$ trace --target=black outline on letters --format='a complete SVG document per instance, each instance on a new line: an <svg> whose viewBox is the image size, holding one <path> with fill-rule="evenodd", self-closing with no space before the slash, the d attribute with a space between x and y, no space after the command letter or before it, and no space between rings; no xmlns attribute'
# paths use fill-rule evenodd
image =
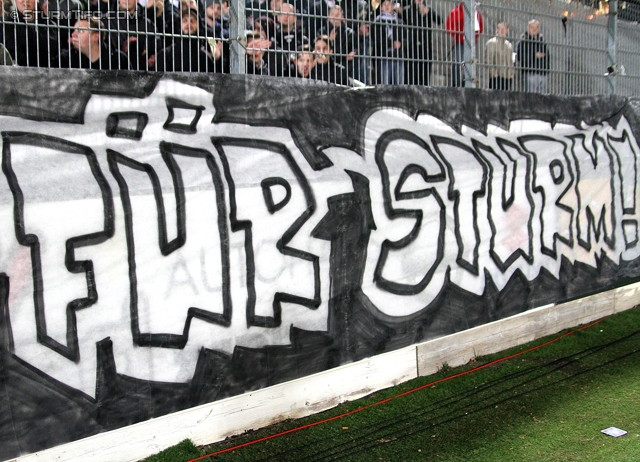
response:
<svg viewBox="0 0 640 462"><path fill-rule="evenodd" d="M164 129L170 131L181 134L193 134L197 133L197 124L203 112L206 108L202 106L193 105L173 97L167 97L166 102L168 113L167 119L163 126ZM174 115L174 109L188 109L195 110L196 114L189 125L185 124L173 123Z"/></svg>
<svg viewBox="0 0 640 462"><path fill-rule="evenodd" d="M606 141L601 137L594 133L592 139L592 147L593 151L587 149L587 139L584 133L575 134L567 136L572 142L571 150L573 159L576 166L576 181L575 185L578 204L576 216L576 232L578 244L589 252L592 248L591 230L593 230L596 242L600 242L600 235L604 230L604 242L612 248L615 248L615 210L613 207L613 202L609 204L612 208L611 212L612 226L611 234L612 236L609 240L606 225L605 218L608 212L607 204L603 205L599 220L596 227L596 220L590 206L585 206L585 211L587 222L587 241L581 239L580 213L582 209L582 198L578 188L581 179L580 160L576 152L576 148L577 140L581 140L582 150L587 153L592 162L594 168L597 168L599 155L608 155L609 159L610 171L609 183L611 188L611 195L612 199L616 197L613 181L614 177L614 157L609 150ZM607 153L598 153L596 138L599 138Z"/></svg>
<svg viewBox="0 0 640 462"><path fill-rule="evenodd" d="M245 231L245 245L248 295L246 312L248 325L271 328L281 326L282 302L298 304L311 309L317 309L321 302L319 256L293 248L287 245L314 212L316 208L315 196L306 178L290 152L284 144L271 141L239 138L217 137L212 137L211 140L220 157L229 190L231 228L233 232ZM229 146L265 150L282 156L290 167L301 187L305 196L307 208L286 231L276 244L277 249L284 255L296 257L313 263L314 273L314 299L278 292L274 293L273 310L274 316L260 316L255 314L256 293L255 288L255 266L252 233L253 223L249 220L237 220L237 206L235 194L235 183L232 177L227 157L224 150L224 145Z"/></svg>
<svg viewBox="0 0 640 462"><path fill-rule="evenodd" d="M441 158L447 169L449 177L448 195L448 199L454 201L454 213L455 221L454 228L458 250L456 262L460 267L475 275L479 275L479 267L478 262L479 258L480 232L478 226L478 199L482 197L486 197L488 177L488 172L487 161L473 148L457 140L441 136L431 135L431 141L435 150ZM473 262L468 262L462 258L464 247L460 230L459 209L460 195L460 191L455 189L455 172L445 156L440 149L439 144L447 144L458 148L472 155L478 162L483 169L481 184L481 189L473 191L473 225L475 241L473 252Z"/></svg>
<svg viewBox="0 0 640 462"><path fill-rule="evenodd" d="M145 113L133 111L128 112L118 112L109 114L107 118L105 132L108 137L122 138L136 140L141 140L143 132L148 122L148 115ZM130 120L135 118L136 122L136 129L131 129L120 127L120 120Z"/></svg>
<svg viewBox="0 0 640 462"><path fill-rule="evenodd" d="M573 224L576 217L575 210L561 203L561 199L576 185L576 178L571 168L571 161L568 154L568 144L559 139L542 135L525 135L518 138L520 145L525 152L529 153L533 163L532 170L532 182L531 184L533 192L540 194L542 198L542 207L540 208L539 219L541 228L540 232L541 252L550 257L557 259L557 242L558 240L568 246L573 248ZM549 172L553 182L557 185L561 183L564 179L565 165L571 180L567 186L561 193L555 203L558 208L567 212L572 216L568 227L570 235L570 239L567 239L556 232L553 236L553 248L546 247L543 240L545 224L543 217L546 205L546 195L543 186L536 185L538 157L537 153L528 150L524 144L529 141L534 141L553 142L561 144L563 148L562 154L565 161L564 165L557 159L552 160L549 164ZM553 173L552 166L559 165L561 168L561 177L556 179Z"/></svg>
<svg viewBox="0 0 640 462"><path fill-rule="evenodd" d="M270 214L273 214L286 206L291 198L291 187L288 181L280 177L271 177L262 180L261 185L263 196L268 210ZM274 185L279 185L285 188L286 193L284 199L277 203L274 203L272 193L270 188Z"/></svg>
<svg viewBox="0 0 640 462"><path fill-rule="evenodd" d="M406 247L417 238L421 230L423 210L394 209L391 201L389 174L383 158L389 144L398 140L403 140L414 143L424 149L442 169L444 168L438 158L434 155L427 142L412 132L402 129L394 129L383 133L376 142L375 157L381 176L385 211L388 217L392 220L399 217L409 217L416 220L414 227L408 235L397 241L384 240L381 246L380 253L374 272L373 281L379 288L396 295L415 295L423 291L429 283L444 256L444 238L446 226L446 207L435 187L412 193L405 193L413 196L406 197L426 197L432 195L440 207L440 229L437 241L438 246L435 261L420 282L416 284L405 284L387 280L382 274L390 250L398 250ZM436 178L440 181L440 175L430 176L425 173L420 173L423 178ZM400 179L406 180L405 171L414 164L411 164L403 170ZM397 198L399 191L396 186L395 191Z"/></svg>
<svg viewBox="0 0 640 462"><path fill-rule="evenodd" d="M637 192L638 170L638 156L631 142L631 138L625 129L619 138L607 134L607 142L609 147L614 153L618 162L619 169L620 189L622 208L622 214L636 215L637 206ZM625 196L624 189L624 184L622 172L624 166L621 160L620 154L612 145L612 141L622 144L626 142L633 155L634 163L633 192L632 196L633 202L633 206L629 208L625 207L624 200ZM638 219L626 219L622 219L621 224L623 228L623 237L625 241L626 250L636 246L638 242ZM631 241L627 241L627 235L624 231L625 225L633 225L635 229L635 239Z"/></svg>
<svg viewBox="0 0 640 462"><path fill-rule="evenodd" d="M529 239L528 253L520 248L516 250L503 262L495 251L495 246L496 228L490 213L489 219L492 232L492 236L490 244L490 255L499 269L504 273L520 256L529 264L533 264L533 232L532 225L535 207L530 188L531 182L532 159L530 154L526 152L517 144L511 141L502 138L496 137L496 141L502 152L513 164L513 175L511 179L510 195L507 197L506 193L507 171L508 167L499 153L492 149L486 150L495 156L503 166L502 208L505 212L512 206L515 200L515 185L517 174L518 160L513 158L505 148L506 145L517 151L525 160L525 194L529 203L530 209L529 217L527 223L528 241Z"/></svg>
<svg viewBox="0 0 640 462"><path fill-rule="evenodd" d="M160 141L160 151L172 177L177 207L177 237L171 241L167 241L167 229L161 184L155 171L152 166L138 162L115 151L107 149L107 154L110 170L119 185L124 212L128 258L130 286L130 309L132 337L135 344L141 346L183 349L188 341L191 322L195 318L211 323L227 327L231 325L232 304L230 289L229 241L226 225L226 211L222 181L219 169L210 151ZM133 236L133 213L127 183L119 168L119 164L147 174L152 185L157 208L159 244L162 255L167 256L185 244L187 236L184 188L181 170L174 157L175 155L204 159L210 171L217 198L218 228L221 245L222 285L223 313L215 313L196 307L189 307L182 334L156 333L141 333L139 328L138 299L135 251L135 244Z"/></svg>
<svg viewBox="0 0 640 462"><path fill-rule="evenodd" d="M38 342L70 360L79 363L80 357L77 328L76 311L90 306L96 303L98 299L92 260L76 261L75 256L75 249L99 244L114 236L114 208L111 189L100 168L96 155L91 148L62 139L41 134L22 132L2 132L3 150L2 169L6 177L14 199L14 220L16 237L19 243L30 248L34 291L34 300L37 336ZM40 254L40 242L38 236L26 233L24 221L24 196L11 163L11 144L18 144L55 150L65 153L85 156L94 178L100 189L103 203L104 227L102 231L70 238L66 241L65 264L68 271L75 274L86 273L87 297L73 300L67 304L67 346L48 336L44 311L43 282Z"/></svg>

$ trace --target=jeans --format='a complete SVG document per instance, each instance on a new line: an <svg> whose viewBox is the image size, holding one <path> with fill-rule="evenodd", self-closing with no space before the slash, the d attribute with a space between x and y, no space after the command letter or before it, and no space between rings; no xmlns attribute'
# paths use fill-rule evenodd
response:
<svg viewBox="0 0 640 462"><path fill-rule="evenodd" d="M354 78L359 81L366 85L371 85L370 66L369 37L362 37L359 43L359 49L357 54L360 55L356 60L354 67Z"/></svg>
<svg viewBox="0 0 640 462"><path fill-rule="evenodd" d="M522 76L524 77L525 90L526 92L547 93L547 83L548 77L547 75L532 73L526 73Z"/></svg>
<svg viewBox="0 0 640 462"><path fill-rule="evenodd" d="M400 85L404 84L404 63L400 60L379 59L377 62L376 72L377 84L390 85Z"/></svg>
<svg viewBox="0 0 640 462"><path fill-rule="evenodd" d="M452 86L457 87L465 86L464 85L463 64L464 60L464 43L459 44L455 44L453 50L453 61L451 70L452 82Z"/></svg>

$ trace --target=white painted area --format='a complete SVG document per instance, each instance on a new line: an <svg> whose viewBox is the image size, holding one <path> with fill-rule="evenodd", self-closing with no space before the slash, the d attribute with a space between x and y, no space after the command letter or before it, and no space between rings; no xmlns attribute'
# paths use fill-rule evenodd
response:
<svg viewBox="0 0 640 462"><path fill-rule="evenodd" d="M417 377L432 374L445 362L451 366L462 365L477 356L498 352L578 325L587 323L632 308L640 303L640 282L563 304L546 306L462 332L398 350L286 383L190 409L18 458L11 462L50 462L68 460L81 460L85 462L121 462L136 461L174 445L187 438L197 445L209 444L251 429L256 429L291 418L298 418L329 409L341 403L357 399L379 390L390 387Z"/></svg>

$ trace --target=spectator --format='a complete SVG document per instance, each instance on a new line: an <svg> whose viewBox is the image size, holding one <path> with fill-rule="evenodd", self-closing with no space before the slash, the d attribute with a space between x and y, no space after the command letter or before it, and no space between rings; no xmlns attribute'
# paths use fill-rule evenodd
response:
<svg viewBox="0 0 640 462"><path fill-rule="evenodd" d="M16 0L14 9L5 17L0 29L0 41L11 56L13 62L19 66L42 67L48 67L53 62L57 61L59 44L54 33L53 23L45 18L39 18L36 24L36 18L38 13L36 0Z"/></svg>
<svg viewBox="0 0 640 462"><path fill-rule="evenodd" d="M205 0L205 11L203 29L206 37L211 37L227 39L229 38L229 25L223 21L222 12L222 0Z"/></svg>
<svg viewBox="0 0 640 462"><path fill-rule="evenodd" d="M291 53L291 58L295 59L296 52L305 45L309 45L309 40L304 33L302 28L297 26L297 18L295 8L290 3L283 3L280 11L276 16L275 49Z"/></svg>
<svg viewBox="0 0 640 462"><path fill-rule="evenodd" d="M172 14L173 8L171 1L159 0L148 0L145 9L145 18L152 23L157 34L155 44L158 51L170 46L173 42L173 35L180 33L181 25L179 15ZM149 68L154 68L155 57L152 57L148 60ZM176 7L175 11L180 11Z"/></svg>
<svg viewBox="0 0 640 462"><path fill-rule="evenodd" d="M271 41L266 38L258 31L257 31L247 33L246 58L246 73L250 75L276 75L271 62L267 62L264 58L265 54L272 44Z"/></svg>
<svg viewBox="0 0 640 462"><path fill-rule="evenodd" d="M175 40L173 44L159 53L156 62L156 70L160 71L193 72L222 72L222 47L220 42L216 43L216 46L212 49L206 39L199 34L199 21L197 10L193 9L187 9L182 12L182 27L181 31L183 35Z"/></svg>
<svg viewBox="0 0 640 462"><path fill-rule="evenodd" d="M516 57L521 70L525 91L530 92L547 93L547 82L549 67L549 57L547 45L540 31L540 22L534 19L529 21L527 31L521 35L520 40L517 45Z"/></svg>
<svg viewBox="0 0 640 462"><path fill-rule="evenodd" d="M110 16L108 23L108 27L110 31L110 46L123 52L128 56L132 70L146 70L149 66L153 66L154 57L156 53L155 28L153 23L145 17L145 12L143 7L134 0L118 0L118 14Z"/></svg>
<svg viewBox="0 0 640 462"><path fill-rule="evenodd" d="M328 17L328 26L322 29L322 35L327 35L332 42L333 57L333 61L346 69L349 76L353 76L353 61L355 54L358 38L353 29L347 26L342 9L339 5L335 5L329 10Z"/></svg>
<svg viewBox="0 0 640 462"><path fill-rule="evenodd" d="M429 85L433 56L432 29L434 25L440 25L442 22L441 17L426 4L424 0L411 0L410 5L404 10L403 17L410 27L409 32L409 61L405 63L406 70L405 74L407 83L414 85Z"/></svg>
<svg viewBox="0 0 640 462"><path fill-rule="evenodd" d="M389 84L402 85L404 82L404 74L403 51L402 32L401 28L402 22L398 17L394 5L391 0L383 0L381 4L381 14L376 17L373 27L373 37L376 61L376 80L377 84Z"/></svg>
<svg viewBox="0 0 640 462"><path fill-rule="evenodd" d="M181 0L164 0L164 6L165 22L168 26L169 24L173 25L177 22L181 22L180 16L181 10ZM180 27L179 27L174 30L179 31Z"/></svg>
<svg viewBox="0 0 640 462"><path fill-rule="evenodd" d="M75 22L73 33L69 39L70 47L61 51L60 56L60 66L64 68L87 69L100 69L104 70L121 69L129 69L129 61L126 55L120 51L111 49L107 46L104 40L106 34L102 22L93 17L82 17Z"/></svg>
<svg viewBox="0 0 640 462"><path fill-rule="evenodd" d="M312 77L314 79L333 83L334 81L333 75L332 56L333 51L331 47L331 41L327 35L322 35L316 38L314 46L315 59L316 63L313 70Z"/></svg>
<svg viewBox="0 0 640 462"><path fill-rule="evenodd" d="M454 41L451 73L452 75L452 86L464 86L463 66L464 58L464 47L465 43L464 26L464 2L461 1L457 6L452 9L446 21L445 27L449 34L453 37ZM483 32L483 17L477 9L475 12L475 43L478 43L479 34Z"/></svg>
<svg viewBox="0 0 640 462"><path fill-rule="evenodd" d="M496 36L489 40L485 46L485 61L489 74L489 88L500 90L511 90L514 75L513 54L513 47L506 37L509 31L506 21L500 21L496 27Z"/></svg>
<svg viewBox="0 0 640 462"><path fill-rule="evenodd" d="M313 54L308 45L304 45L296 54L296 58L292 66L291 72L289 74L290 77L307 78L311 78L312 71L315 65L315 59Z"/></svg>
<svg viewBox="0 0 640 462"><path fill-rule="evenodd" d="M261 16L255 20L253 25L253 29L258 31L264 34L265 38L275 43L275 33L276 29L274 20L267 16Z"/></svg>
<svg viewBox="0 0 640 462"><path fill-rule="evenodd" d="M273 22L277 24L277 18L281 11L283 3L285 3L284 0L269 0L269 4L268 15L275 21Z"/></svg>
<svg viewBox="0 0 640 462"><path fill-rule="evenodd" d="M327 35L323 35L316 38L314 52L317 55L315 59L316 63L313 69L311 78L341 85L349 85L349 80L347 70L344 66L335 62L333 58L332 42Z"/></svg>
<svg viewBox="0 0 640 462"><path fill-rule="evenodd" d="M269 17L261 17L255 23L254 31L260 34L262 38L269 41L270 45L263 55L263 57L269 68L270 75L277 76L289 76L293 62L292 57L295 59L295 53L285 53L275 48L275 41L276 29L274 21Z"/></svg>

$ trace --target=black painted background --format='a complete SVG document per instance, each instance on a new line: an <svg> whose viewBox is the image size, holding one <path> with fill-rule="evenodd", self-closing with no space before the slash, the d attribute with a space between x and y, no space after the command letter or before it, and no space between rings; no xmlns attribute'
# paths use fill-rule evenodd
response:
<svg viewBox="0 0 640 462"><path fill-rule="evenodd" d="M192 381L186 384L163 384L133 379L117 374L109 338L98 343L96 351L99 366L97 395L95 402L27 365L12 354L7 302L11 280L0 274L0 299L2 306L0 330L0 459L4 460L205 403L283 382L376 354L486 323L550 303L573 299L640 280L640 260L618 264L602 257L597 268L563 259L559 280L543 269L537 279L529 282L517 271L504 289L499 292L488 275L484 294L480 297L447 283L435 302L408 320L394 321L379 316L361 291L366 245L373 225L370 213L368 180L357 174L350 174L355 192L330 198L328 213L313 232L314 237L331 241L331 291L329 329L326 333L291 329L291 345L260 348L236 348L232 356L202 349ZM361 153L363 129L368 115L384 106L400 109L415 117L423 112L432 115L459 129L463 124L483 132L490 123L507 129L509 120L526 118L573 125L598 123L607 120L614 124L623 114L629 121L636 139L640 139L640 101L617 97L561 97L448 88L380 87L374 89L348 90L311 82L259 77L194 75L171 78L212 91L217 112L214 121L288 127L310 165L317 170L331 165L322 148L338 145ZM151 94L161 74L122 72L33 70L0 67L0 114L37 120L82 123L84 108L92 93L119 95L143 98Z"/></svg>

